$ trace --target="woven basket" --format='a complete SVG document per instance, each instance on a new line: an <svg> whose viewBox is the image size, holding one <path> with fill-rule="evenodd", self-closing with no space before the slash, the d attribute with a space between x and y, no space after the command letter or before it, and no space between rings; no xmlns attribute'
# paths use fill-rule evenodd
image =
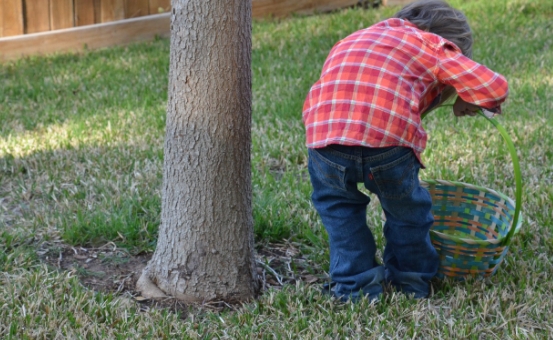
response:
<svg viewBox="0 0 553 340"><path fill-rule="evenodd" d="M516 202L503 194L493 190L464 183L438 180L429 180L421 181L422 186L428 189L432 197L435 222L430 232L431 239L440 257L440 265L437 277L451 277L459 279L464 279L468 277L486 277L494 274L505 256L513 237L520 230L522 218L520 214L522 194L522 184L519 164L516 151L512 142L504 128L492 118L482 115L487 119L498 129L508 146L513 162L516 186Z"/></svg>

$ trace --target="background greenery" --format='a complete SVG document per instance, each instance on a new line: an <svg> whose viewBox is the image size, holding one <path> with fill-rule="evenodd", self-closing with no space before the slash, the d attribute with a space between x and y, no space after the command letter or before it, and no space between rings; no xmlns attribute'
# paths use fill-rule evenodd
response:
<svg viewBox="0 0 553 340"><path fill-rule="evenodd" d="M94 248L109 243L137 255L154 250L159 216L169 45L167 40L78 54L28 58L0 65L0 337L8 339L37 338L350 338L548 338L553 331L553 247L551 202L553 198L552 120L553 96L553 2L546 0L454 0L450 2L467 14L475 34L474 59L507 76L510 84L510 97L499 120L508 130L518 149L524 180L523 228L497 274L488 280L442 283L432 299L417 302L393 293L377 305L336 303L319 295L317 286L302 282L267 291L256 301L228 311L191 310L185 318L162 310L142 311L127 295L92 291L83 287L74 273L59 271L39 261L40 250L60 244ZM317 78L326 55L336 41L354 31L391 16L398 8L372 10L350 9L324 15L254 22L253 32L253 176L255 233L258 249L275 242L292 242L319 272L329 266L326 234L310 203L301 109L306 92ZM481 118L456 119L444 108L428 117L425 126L431 137L424 159L428 167L421 177L463 181L496 189L514 198L514 181L509 155L498 132ZM373 201L366 217L382 245L380 207Z"/></svg>

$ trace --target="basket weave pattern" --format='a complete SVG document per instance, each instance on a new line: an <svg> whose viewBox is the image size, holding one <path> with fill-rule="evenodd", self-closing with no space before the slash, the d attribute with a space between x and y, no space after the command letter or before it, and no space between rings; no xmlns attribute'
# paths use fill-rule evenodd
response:
<svg viewBox="0 0 553 340"><path fill-rule="evenodd" d="M435 180L427 180L420 183L430 191L433 202L433 211L435 222L430 233L431 239L440 257L439 277L447 276L457 278L465 278L469 276L487 277L495 272L508 250L508 240L507 236L513 224L513 217L515 213L515 203L508 197L493 190L464 183ZM516 233L520 227L520 217L516 226Z"/></svg>

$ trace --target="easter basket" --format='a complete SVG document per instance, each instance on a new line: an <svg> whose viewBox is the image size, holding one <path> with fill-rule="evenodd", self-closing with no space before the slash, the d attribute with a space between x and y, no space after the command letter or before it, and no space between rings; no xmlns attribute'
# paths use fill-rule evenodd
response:
<svg viewBox="0 0 553 340"><path fill-rule="evenodd" d="M471 277L486 277L494 274L507 253L514 235L520 230L522 217L520 213L522 196L522 183L519 163L515 148L505 129L494 119L481 114L497 128L507 145L512 159L515 178L515 201L503 194L488 188L473 185L465 183L439 180L422 180L420 184L428 190L432 196L433 206L432 210L435 220L430 232L431 240L440 257L440 265L437 277L450 277L460 279Z"/></svg>

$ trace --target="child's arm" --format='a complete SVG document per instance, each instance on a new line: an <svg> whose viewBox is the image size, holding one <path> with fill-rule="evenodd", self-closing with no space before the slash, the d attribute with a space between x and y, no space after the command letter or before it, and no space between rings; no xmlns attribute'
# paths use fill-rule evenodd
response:
<svg viewBox="0 0 553 340"><path fill-rule="evenodd" d="M500 106L505 100L508 94L508 85L506 79L500 74L495 72L463 55L458 51L451 49L445 48L439 58L439 63L436 72L436 76L441 83L454 87L459 97L454 106L454 113L457 115L462 115L474 113L478 108L483 108L500 113Z"/></svg>

